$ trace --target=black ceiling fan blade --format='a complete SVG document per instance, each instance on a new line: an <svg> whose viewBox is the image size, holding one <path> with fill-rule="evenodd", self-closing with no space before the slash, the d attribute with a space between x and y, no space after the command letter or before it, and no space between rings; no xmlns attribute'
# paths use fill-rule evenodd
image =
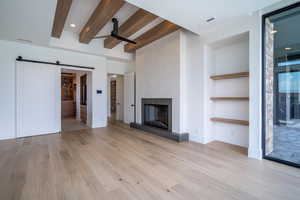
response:
<svg viewBox="0 0 300 200"><path fill-rule="evenodd" d="M108 38L110 35L106 35L102 36L97 36L92 39L95 39Z"/></svg>
<svg viewBox="0 0 300 200"><path fill-rule="evenodd" d="M138 44L136 42L123 37L113 33L112 32L111 36L114 37L119 40L134 44Z"/></svg>
<svg viewBox="0 0 300 200"><path fill-rule="evenodd" d="M97 36L92 39L96 39L107 38L110 36L122 41L129 42L127 43L137 44L136 42L123 37L118 34L119 30L118 24L118 20L115 18L112 19L113 25L113 30L110 35L98 36Z"/></svg>

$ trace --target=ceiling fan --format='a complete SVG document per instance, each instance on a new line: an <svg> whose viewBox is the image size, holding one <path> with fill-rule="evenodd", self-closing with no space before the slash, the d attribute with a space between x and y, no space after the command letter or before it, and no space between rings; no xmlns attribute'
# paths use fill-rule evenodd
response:
<svg viewBox="0 0 300 200"><path fill-rule="evenodd" d="M110 36L122 41L128 42L129 43L136 44L136 42L123 37L119 35L119 29L118 20L115 18L112 19L113 25L113 30L112 30L110 35L98 36L97 36L92 39L97 39L106 38L110 37Z"/></svg>

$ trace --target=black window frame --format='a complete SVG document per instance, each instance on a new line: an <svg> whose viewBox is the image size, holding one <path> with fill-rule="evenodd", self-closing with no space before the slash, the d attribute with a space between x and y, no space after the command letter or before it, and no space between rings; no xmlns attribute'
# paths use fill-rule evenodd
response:
<svg viewBox="0 0 300 200"><path fill-rule="evenodd" d="M262 150L263 156L262 154L263 159L269 160L277 162L291 166L298 168L300 168L300 164L299 164L292 162L269 156L266 155L265 146L265 135L266 137L265 130L266 115L265 108L265 96L266 98L265 91L265 24L266 17L267 18L277 14L290 10L295 8L300 7L300 2L296 2L298 3L295 3L277 10L267 13L262 16L262 78L261 83L262 81Z"/></svg>

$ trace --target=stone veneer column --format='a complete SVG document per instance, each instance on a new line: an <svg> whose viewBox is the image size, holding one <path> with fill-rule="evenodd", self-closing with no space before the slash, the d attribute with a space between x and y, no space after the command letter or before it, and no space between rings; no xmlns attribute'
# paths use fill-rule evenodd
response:
<svg viewBox="0 0 300 200"><path fill-rule="evenodd" d="M274 34L272 33L273 29L273 24L268 20L270 19L266 19L265 28L265 117L265 125L264 123L265 129L265 143L266 141L265 148L265 153L268 154L272 152L273 150L273 134L274 136L273 129L273 97L274 93L273 89L274 79L274 72L273 74L274 66Z"/></svg>

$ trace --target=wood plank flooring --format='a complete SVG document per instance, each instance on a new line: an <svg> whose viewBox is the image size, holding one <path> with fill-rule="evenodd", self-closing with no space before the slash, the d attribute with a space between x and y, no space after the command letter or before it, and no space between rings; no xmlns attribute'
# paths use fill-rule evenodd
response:
<svg viewBox="0 0 300 200"><path fill-rule="evenodd" d="M282 200L295 199L300 200L300 170L269 161L260 161L247 158L244 149L217 142L206 145L191 143L178 143L133 129L123 125L111 124L108 128L89 129L50 135L33 137L15 140L0 141L0 200L7 200L99 200L121 200L126 199L135 200L139 199L144 200L156 199L185 200L243 199Z"/></svg>

